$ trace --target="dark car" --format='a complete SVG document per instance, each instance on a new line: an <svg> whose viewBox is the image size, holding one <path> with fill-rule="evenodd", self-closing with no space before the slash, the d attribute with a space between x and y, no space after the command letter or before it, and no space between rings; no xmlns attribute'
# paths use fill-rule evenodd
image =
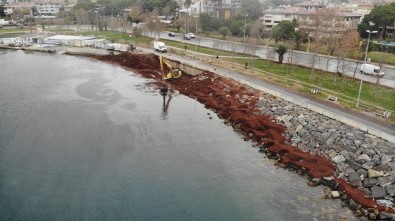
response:
<svg viewBox="0 0 395 221"><path fill-rule="evenodd" d="M2 25L0 25L0 28L4 28L4 26Z"/></svg>
<svg viewBox="0 0 395 221"><path fill-rule="evenodd" d="M170 33L169 31L168 36L173 37L175 36L175 33L171 32Z"/></svg>

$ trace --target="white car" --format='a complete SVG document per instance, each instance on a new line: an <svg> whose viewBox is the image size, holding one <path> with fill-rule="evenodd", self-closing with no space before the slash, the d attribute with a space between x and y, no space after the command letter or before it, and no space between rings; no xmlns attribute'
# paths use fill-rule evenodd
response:
<svg viewBox="0 0 395 221"><path fill-rule="evenodd" d="M362 64L360 68L360 73L363 74L375 75L376 76L383 77L385 72L381 71L380 67L375 65L369 64Z"/></svg>
<svg viewBox="0 0 395 221"><path fill-rule="evenodd" d="M196 37L194 33L188 33L187 35L191 36L190 37L191 39L192 37L192 39Z"/></svg>

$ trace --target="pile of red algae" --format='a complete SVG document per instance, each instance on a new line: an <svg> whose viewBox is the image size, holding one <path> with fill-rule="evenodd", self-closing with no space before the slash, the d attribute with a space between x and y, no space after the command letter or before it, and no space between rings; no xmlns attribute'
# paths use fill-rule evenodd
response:
<svg viewBox="0 0 395 221"><path fill-rule="evenodd" d="M318 178L333 176L336 170L336 166L329 160L322 156L312 155L289 145L285 144L286 139L283 135L285 131L284 127L276 123L268 116L262 115L256 105L259 99L259 92L241 85L237 82L228 78L222 77L210 72L203 72L199 75L193 76L184 73L180 78L164 82L162 78L158 56L154 54L147 54L127 53L128 52L117 55L108 55L95 57L99 60L121 65L131 69L143 77L156 80L149 84L159 89L165 85L171 90L176 90L180 93L198 100L201 103L218 114L218 116L231 124L235 130L243 134L245 140L251 140L258 145L263 146L273 154L277 155L281 163L294 166L307 172L311 177ZM386 211L387 208L377 204L372 198L368 198L360 191L343 179L337 178L335 180L339 185L338 189L343 191L352 199L367 208L374 208L380 211Z"/></svg>

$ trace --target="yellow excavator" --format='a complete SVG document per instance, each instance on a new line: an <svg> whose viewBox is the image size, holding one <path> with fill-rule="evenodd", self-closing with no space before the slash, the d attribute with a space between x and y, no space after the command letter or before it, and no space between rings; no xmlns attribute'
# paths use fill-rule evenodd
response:
<svg viewBox="0 0 395 221"><path fill-rule="evenodd" d="M177 78L181 77L182 73L182 71L181 70L177 68L173 69L172 65L166 60L161 55L159 58L160 62L160 66L162 73L164 81L165 80L176 78ZM166 74L164 69L164 65L163 65L164 63L167 67L169 72Z"/></svg>

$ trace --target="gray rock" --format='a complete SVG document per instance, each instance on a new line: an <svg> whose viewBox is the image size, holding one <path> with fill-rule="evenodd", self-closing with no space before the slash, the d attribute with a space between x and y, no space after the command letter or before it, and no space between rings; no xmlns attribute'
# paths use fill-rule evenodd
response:
<svg viewBox="0 0 395 221"><path fill-rule="evenodd" d="M364 163L367 162L371 161L371 159L367 154L363 154L359 156L358 156L357 160L360 162Z"/></svg>
<svg viewBox="0 0 395 221"><path fill-rule="evenodd" d="M391 207L393 206L393 202L389 200L384 199L380 199L376 201L377 203L383 206L387 207Z"/></svg>
<svg viewBox="0 0 395 221"><path fill-rule="evenodd" d="M383 199L386 195L386 190L384 188L377 186L373 186L371 189L371 197L377 199Z"/></svg>
<svg viewBox="0 0 395 221"><path fill-rule="evenodd" d="M369 155L370 156L374 156L372 155L376 154L376 151L373 149L368 148L364 148L363 151L363 153Z"/></svg>
<svg viewBox="0 0 395 221"><path fill-rule="evenodd" d="M395 185L391 184L393 185L389 185L385 187L385 189L388 195L393 196L391 197L395 196Z"/></svg>
<svg viewBox="0 0 395 221"><path fill-rule="evenodd" d="M394 220L394 214L392 213L380 212L378 216L378 219L381 220Z"/></svg>
<svg viewBox="0 0 395 221"><path fill-rule="evenodd" d="M381 163L380 156L376 154L374 155L373 155L372 159L371 159L373 164L378 165L382 164Z"/></svg>
<svg viewBox="0 0 395 221"><path fill-rule="evenodd" d="M345 146L353 146L353 141L352 141L349 139L343 138L342 140L341 138L341 143Z"/></svg>
<svg viewBox="0 0 395 221"><path fill-rule="evenodd" d="M368 162L364 163L363 163L361 167L366 170L368 170L372 168L373 168L374 165L372 164L374 163Z"/></svg>
<svg viewBox="0 0 395 221"><path fill-rule="evenodd" d="M383 164L387 164L387 163L391 162L392 158L391 156L387 155L382 155L381 159L381 163Z"/></svg>
<svg viewBox="0 0 395 221"><path fill-rule="evenodd" d="M362 187L362 183L361 180L356 180L352 182L350 182L352 186L353 185L355 187Z"/></svg>
<svg viewBox="0 0 395 221"><path fill-rule="evenodd" d="M345 162L346 160L344 156L342 155L338 155L334 157L333 156L332 161L335 162L337 164L341 162Z"/></svg>
<svg viewBox="0 0 395 221"><path fill-rule="evenodd" d="M344 150L343 150L341 151L340 152L341 156L342 154L347 160L349 158L349 154L348 151Z"/></svg>
<svg viewBox="0 0 395 221"><path fill-rule="evenodd" d="M363 181L363 187L370 187L374 186L378 184L378 180L375 178L365 178Z"/></svg>
<svg viewBox="0 0 395 221"><path fill-rule="evenodd" d="M366 170L364 169L359 169L358 168L357 173L364 178L365 178L369 175L366 174L368 174Z"/></svg>
<svg viewBox="0 0 395 221"><path fill-rule="evenodd" d="M379 176L378 181L380 185L380 186L384 187L389 185L393 183L394 183L395 179L395 178L389 175L390 176L380 177Z"/></svg>
<svg viewBox="0 0 395 221"><path fill-rule="evenodd" d="M343 145L345 146L344 149L350 152L355 152L357 149L358 148L352 145Z"/></svg>
<svg viewBox="0 0 395 221"><path fill-rule="evenodd" d="M349 166L356 170L360 169L362 165L362 164L356 161L349 159L345 162L349 165Z"/></svg>
<svg viewBox="0 0 395 221"><path fill-rule="evenodd" d="M361 145L362 141L360 140L355 140L353 141L355 146L359 147Z"/></svg>
<svg viewBox="0 0 395 221"><path fill-rule="evenodd" d="M351 209L353 211L354 211L358 208L358 204L354 201L351 199L350 198L348 206L350 210Z"/></svg>
<svg viewBox="0 0 395 221"><path fill-rule="evenodd" d="M325 141L325 144L329 146L332 145L335 140L335 138L334 137L330 137L329 139Z"/></svg>
<svg viewBox="0 0 395 221"><path fill-rule="evenodd" d="M390 166L388 165L379 165L373 168L374 169L378 171L382 171L386 173L388 173L392 171L392 170ZM395 167L392 167L393 168L395 168Z"/></svg>
<svg viewBox="0 0 395 221"><path fill-rule="evenodd" d="M362 187L358 187L358 188L361 192L367 196L370 196L371 194L370 190L366 188Z"/></svg>
<svg viewBox="0 0 395 221"><path fill-rule="evenodd" d="M360 177L359 174L354 171L350 173L349 172L348 178L349 182L360 181Z"/></svg>

